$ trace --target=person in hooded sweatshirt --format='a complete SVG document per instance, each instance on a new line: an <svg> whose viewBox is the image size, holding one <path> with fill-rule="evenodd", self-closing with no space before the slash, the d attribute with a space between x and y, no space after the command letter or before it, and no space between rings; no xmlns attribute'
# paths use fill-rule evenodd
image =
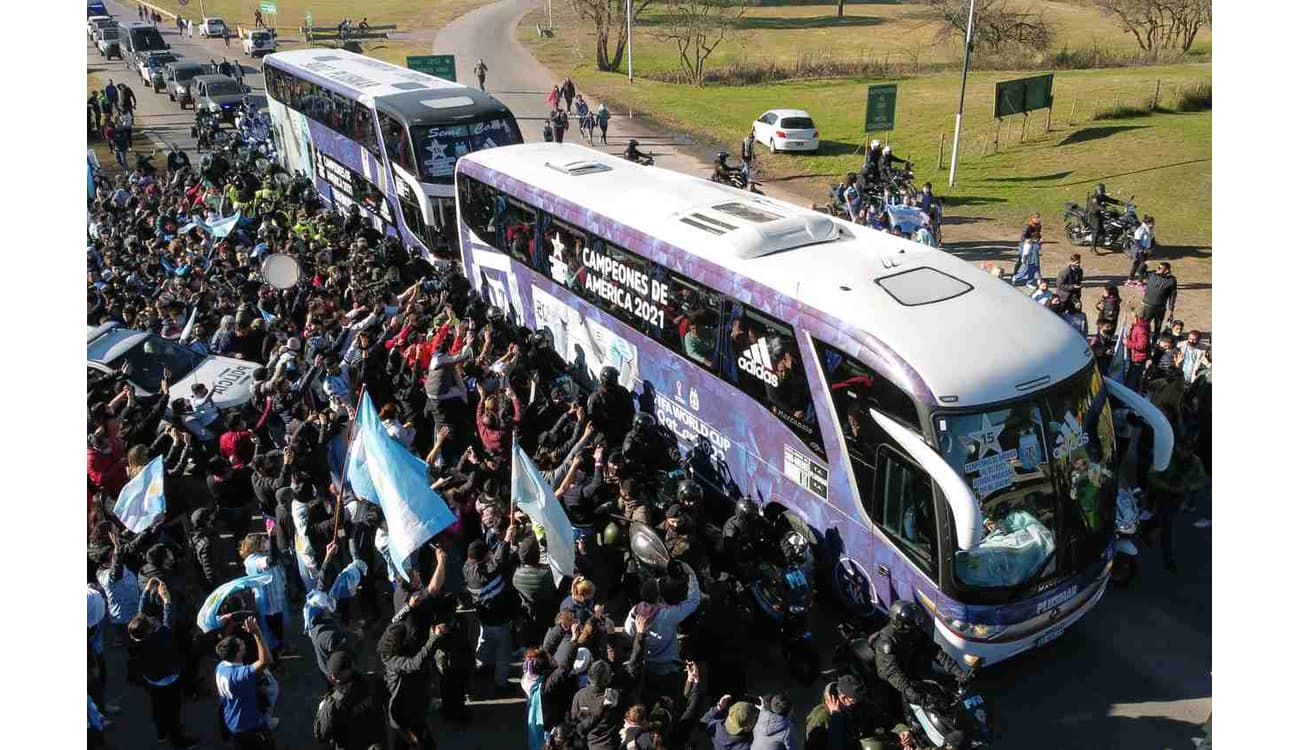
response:
<svg viewBox="0 0 1300 750"><path fill-rule="evenodd" d="M669 573L677 578L684 571L688 579L688 590L684 600L674 605L665 604L660 594L657 580L648 580L642 588L642 600L628 614L623 625L624 632L634 638L638 632L638 618L645 617L648 623L644 645L647 688L651 695L676 693L681 685L682 664L679 655L677 636L679 624L697 609L701 600L699 582L693 569L689 565L674 560L669 566Z"/></svg>
<svg viewBox="0 0 1300 750"><path fill-rule="evenodd" d="M788 695L783 692L778 692L761 701L757 720L753 729L753 738L750 746L751 750L800 750L802 746L802 734L790 716L792 704Z"/></svg>
<svg viewBox="0 0 1300 750"><path fill-rule="evenodd" d="M733 702L731 695L726 695L703 717L702 722L711 738L713 750L751 750L754 729L758 718L758 708L751 703L744 701Z"/></svg>

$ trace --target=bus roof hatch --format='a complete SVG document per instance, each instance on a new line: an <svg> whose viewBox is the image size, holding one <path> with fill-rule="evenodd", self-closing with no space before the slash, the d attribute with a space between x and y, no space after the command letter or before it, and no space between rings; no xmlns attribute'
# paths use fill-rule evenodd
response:
<svg viewBox="0 0 1300 750"><path fill-rule="evenodd" d="M836 240L840 235L840 230L830 217L814 213L808 213L757 223L744 224L726 236L737 258L751 259L802 246Z"/></svg>

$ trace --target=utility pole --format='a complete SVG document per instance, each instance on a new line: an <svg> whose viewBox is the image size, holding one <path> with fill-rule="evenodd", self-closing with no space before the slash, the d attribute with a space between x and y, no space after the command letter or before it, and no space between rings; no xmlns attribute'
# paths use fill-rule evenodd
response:
<svg viewBox="0 0 1300 750"><path fill-rule="evenodd" d="M627 7L627 44L628 66L628 74L629 82L633 81L632 31L632 8L633 0L624 0Z"/></svg>
<svg viewBox="0 0 1300 750"><path fill-rule="evenodd" d="M959 146L959 141L964 104L964 99L972 45L973 33L973 23L975 7L975 0L970 0L969 12L966 33L964 57L958 110L957 110L948 184L950 188L955 185Z"/></svg>
<svg viewBox="0 0 1300 750"><path fill-rule="evenodd" d="M552 8L552 4L551 0L547 0L547 27L548 31L553 29Z"/></svg>

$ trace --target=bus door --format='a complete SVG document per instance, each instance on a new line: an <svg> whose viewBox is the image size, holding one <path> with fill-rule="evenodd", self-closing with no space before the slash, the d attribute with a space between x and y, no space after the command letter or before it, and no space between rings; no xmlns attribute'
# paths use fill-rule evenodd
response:
<svg viewBox="0 0 1300 750"><path fill-rule="evenodd" d="M408 130L400 118L378 107L376 111L387 171L391 175L402 223L410 237L416 240L428 250L432 250L437 244L437 234L448 226L443 214L433 212L428 198L420 187L415 157ZM432 225L425 217L432 219Z"/></svg>

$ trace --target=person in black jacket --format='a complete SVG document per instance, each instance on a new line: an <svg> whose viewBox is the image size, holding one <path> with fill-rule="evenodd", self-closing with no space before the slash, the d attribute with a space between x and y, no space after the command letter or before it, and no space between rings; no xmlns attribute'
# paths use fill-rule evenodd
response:
<svg viewBox="0 0 1300 750"><path fill-rule="evenodd" d="M327 665L327 678L333 687L319 702L314 727L314 737L332 750L370 750L375 747L383 748L386 744L385 713L387 698L383 682L371 674L355 675L353 657L345 651L332 654Z"/></svg>
<svg viewBox="0 0 1300 750"><path fill-rule="evenodd" d="M396 730L397 747L412 750L430 750L435 747L426 719L426 712L429 701L429 672L437 634L438 625L430 628L427 637L422 643L417 640L417 633L408 619L388 625L378 644L378 652L384 667L384 680L389 693L388 710L388 724Z"/></svg>
<svg viewBox="0 0 1300 750"><path fill-rule="evenodd" d="M155 591L162 602L162 620L138 613L128 624L128 653L131 665L129 672L140 680L148 693L156 737L159 743L169 743L173 749L197 747L198 740L184 733L181 720L182 683L181 679L182 659L172 627L174 616L170 593L165 582L157 578L150 578L141 594L142 600Z"/></svg>
<svg viewBox="0 0 1300 750"><path fill-rule="evenodd" d="M875 664L879 677L895 689L907 704L924 704L929 698L919 681L932 675L931 665L936 662L947 672L958 679L966 677L968 672L930 637L923 626L923 614L918 604L901 599L890 606L889 623L879 631L874 644Z"/></svg>
<svg viewBox="0 0 1300 750"><path fill-rule="evenodd" d="M1081 256L1076 253L1070 256L1069 263L1058 275L1056 283L1056 295L1060 298L1062 308L1069 308L1081 299L1081 289L1084 276L1084 272L1081 266Z"/></svg>
<svg viewBox="0 0 1300 750"><path fill-rule="evenodd" d="M215 512L209 507L196 509L190 516L191 525L190 542L193 558L199 577L199 581L204 591L210 591L226 581L227 577L218 559L214 544L215 531L212 524Z"/></svg>
<svg viewBox="0 0 1300 750"><path fill-rule="evenodd" d="M632 395L628 389L618 383L619 375L617 368L607 366L601 369L599 386L589 397L587 405L587 414L592 423L596 425L598 442L616 446L621 445L625 435L631 429L634 415Z"/></svg>
<svg viewBox="0 0 1300 750"><path fill-rule="evenodd" d="M1143 301L1141 317L1151 321L1151 332L1154 336L1160 332L1165 316L1175 313L1177 298L1177 279L1172 273L1169 262L1161 262L1157 267L1156 273L1147 276L1147 286Z"/></svg>
<svg viewBox="0 0 1300 750"><path fill-rule="evenodd" d="M1105 208L1108 205L1123 205L1121 201L1109 197L1106 193L1104 184L1099 183L1095 186L1093 194L1088 197L1086 211L1090 226L1092 240L1091 244L1092 252L1096 253L1099 244L1103 242L1103 224L1107 212Z"/></svg>
<svg viewBox="0 0 1300 750"><path fill-rule="evenodd" d="M492 668L495 684L499 692L509 691L508 675L511 652L511 624L518 611L518 595L511 582L511 574L517 560L513 546L519 527L511 523L503 539L491 552L483 540L476 540L469 545L464 571L466 587L471 596L480 624L480 633L476 646L476 666L480 669Z"/></svg>

